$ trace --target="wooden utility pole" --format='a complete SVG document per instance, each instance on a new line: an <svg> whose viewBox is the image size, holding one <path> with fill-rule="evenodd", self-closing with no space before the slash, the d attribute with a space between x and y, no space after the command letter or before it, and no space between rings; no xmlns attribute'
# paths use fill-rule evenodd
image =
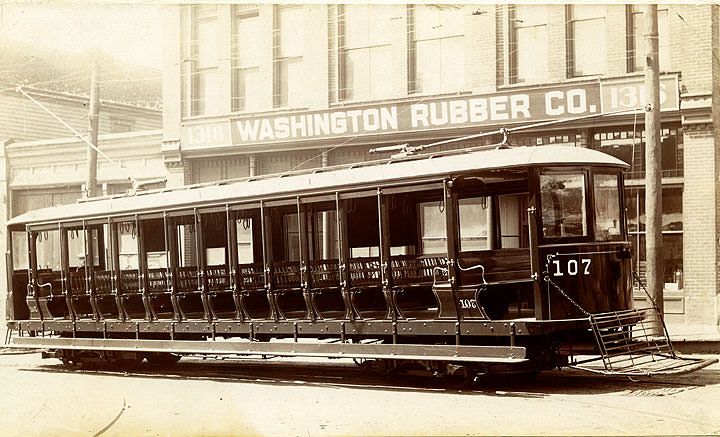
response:
<svg viewBox="0 0 720 437"><path fill-rule="evenodd" d="M643 13L645 20L644 36L645 40L645 95L647 99L645 118L645 125L646 193L645 198L646 220L646 268L647 288L650 295L655 302L661 315L664 310L663 297L664 282L663 267L662 236L662 207L660 119L659 60L658 37L657 4L643 5ZM659 320L655 320L655 335L663 335L663 328Z"/></svg>
<svg viewBox="0 0 720 437"><path fill-rule="evenodd" d="M89 132L88 136L89 142L97 147L98 143L99 112L100 106L100 100L98 76L99 76L99 57L95 56L93 60L93 65L91 75L90 104L89 113ZM87 197L93 197L96 195L97 177L97 151L92 147L88 145L87 150L87 167L88 167L85 193Z"/></svg>

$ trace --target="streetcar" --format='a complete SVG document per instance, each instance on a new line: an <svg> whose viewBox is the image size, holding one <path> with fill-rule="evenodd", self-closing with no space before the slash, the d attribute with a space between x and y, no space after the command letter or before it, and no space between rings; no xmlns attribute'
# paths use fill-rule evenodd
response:
<svg viewBox="0 0 720 437"><path fill-rule="evenodd" d="M170 364L185 354L347 358L399 368L411 367L442 375L468 377L496 372L529 373L565 366L593 368L608 374L643 375L686 372L710 364L677 357L667 337L648 334L649 310L633 308L633 279L623 191L624 162L589 148L561 146L510 147L503 145L396 157L340 166L84 200L72 204L31 211L10 220L7 225L8 346L39 349L73 367L96 361L127 365L146 360L153 364Z"/></svg>

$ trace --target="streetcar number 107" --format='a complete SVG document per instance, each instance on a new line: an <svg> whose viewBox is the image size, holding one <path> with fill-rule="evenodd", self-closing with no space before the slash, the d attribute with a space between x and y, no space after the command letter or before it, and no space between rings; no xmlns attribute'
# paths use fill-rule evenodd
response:
<svg viewBox="0 0 720 437"><path fill-rule="evenodd" d="M560 260L553 260L552 262L554 269L553 276L564 276L565 273L571 276L575 276L582 273L584 275L590 275L590 271L591 259L580 259L579 261L574 259L567 260L566 266L563 266ZM566 267L565 272L563 271L563 267Z"/></svg>

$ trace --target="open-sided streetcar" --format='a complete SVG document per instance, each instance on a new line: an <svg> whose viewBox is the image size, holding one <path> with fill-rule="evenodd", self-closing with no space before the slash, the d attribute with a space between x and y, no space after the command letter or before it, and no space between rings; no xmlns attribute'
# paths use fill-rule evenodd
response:
<svg viewBox="0 0 720 437"><path fill-rule="evenodd" d="M624 214L623 173L626 163L591 149L558 146L482 148L392 159L215 184L96 199L29 212L8 223L8 322L11 346L45 349L71 366L94 361L169 363L184 354L346 357L425 369L438 374L471 376L495 371L528 372L585 363L577 357L592 354L601 372L634 375L689 371L707 364L676 357L666 336L657 338L648 331L646 311L633 309L631 253Z"/></svg>

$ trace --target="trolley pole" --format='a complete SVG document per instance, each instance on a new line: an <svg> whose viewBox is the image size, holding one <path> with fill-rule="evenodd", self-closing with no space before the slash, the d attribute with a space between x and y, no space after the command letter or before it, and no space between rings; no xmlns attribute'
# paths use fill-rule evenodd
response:
<svg viewBox="0 0 720 437"><path fill-rule="evenodd" d="M645 204L646 212L646 275L648 292L657 305L661 317L664 311L663 298L664 281L663 268L662 237L662 205L660 121L659 62L657 4L642 5L645 21L644 35L645 39L645 93L647 100L645 116L645 144L646 174L645 178L646 188ZM663 327L660 320L654 320L655 335L663 335Z"/></svg>
<svg viewBox="0 0 720 437"><path fill-rule="evenodd" d="M89 120L89 131L88 138L90 142L97 147L98 143L99 111L100 107L99 86L98 80L99 72L99 57L94 55L91 77L90 97ZM93 197L96 195L97 179L97 151L88 145L87 150L87 177L85 191L86 197Z"/></svg>

